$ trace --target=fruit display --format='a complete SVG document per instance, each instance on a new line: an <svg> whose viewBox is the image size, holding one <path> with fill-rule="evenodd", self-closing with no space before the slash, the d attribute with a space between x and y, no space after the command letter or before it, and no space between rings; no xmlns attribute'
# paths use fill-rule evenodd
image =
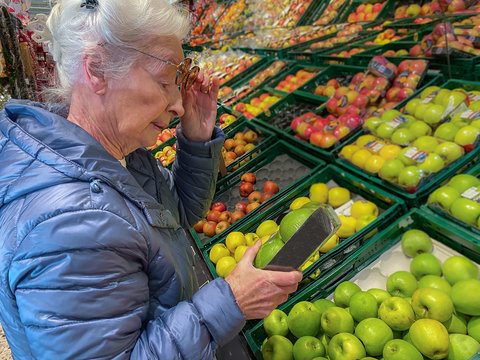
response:
<svg viewBox="0 0 480 360"><path fill-rule="evenodd" d="M210 76L215 76L219 78L221 86L234 77L240 74L257 62L262 58L259 56L247 54L237 50L237 51L230 50L226 52L218 51L201 53L199 54L193 54L193 56L197 58L198 64L203 71Z"/></svg>
<svg viewBox="0 0 480 360"><path fill-rule="evenodd" d="M262 113L274 104L278 102L282 98L278 94L270 92L265 92L261 91L251 95L251 96L247 103L243 102L239 102L234 105L234 110L242 114L249 119L251 119L256 116Z"/></svg>
<svg viewBox="0 0 480 360"><path fill-rule="evenodd" d="M333 22L338 16L342 9L348 2L347 0L329 0L328 4L324 11L322 13L320 17L314 21L314 25L327 25Z"/></svg>
<svg viewBox="0 0 480 360"><path fill-rule="evenodd" d="M295 72L297 73L287 75L284 79L279 80L276 85L272 84L272 86L275 85L273 89L277 90L290 93L297 89L308 81L318 73L305 70L302 69Z"/></svg>
<svg viewBox="0 0 480 360"><path fill-rule="evenodd" d="M474 175L466 174L460 174L452 177L447 183L433 191L430 195L427 202L431 206L438 208L448 213L455 218L466 224L470 225L480 230L480 206L478 201L480 198L479 194L480 184L480 179Z"/></svg>
<svg viewBox="0 0 480 360"><path fill-rule="evenodd" d="M253 130L247 128L244 132L236 132L233 136L226 139L222 148L222 156L224 160L225 165L228 169L229 165L241 158L243 159L238 165L235 169L244 164L250 160L254 154L252 152L264 137L260 134Z"/></svg>
<svg viewBox="0 0 480 360"><path fill-rule="evenodd" d="M220 102L225 104L230 105L238 101L244 97L252 93L258 86L276 75L286 67L286 63L283 61L277 60L279 61L275 61L259 73L255 74L248 82L249 83L236 87L238 88L233 89L227 86L223 87L219 92L218 98Z"/></svg>
<svg viewBox="0 0 480 360"><path fill-rule="evenodd" d="M265 359L275 359L282 353L282 359L328 359L332 360L355 359L383 359L387 360L404 359L469 359L480 352L480 334L478 330L480 285L479 274L480 265L473 260L453 250L450 246L456 243L443 235L455 236L452 231L440 232L424 212L412 212L401 219L415 222L406 229L397 222L383 234L394 238L374 238L353 254L351 259L341 267L345 270L354 263L362 264L356 259L363 256L367 261L365 269L355 273L345 272L347 276L335 286L319 283L310 287L305 293L295 297L285 307L276 309L266 318L247 333L247 340L255 343L255 351ZM375 241L379 241L388 246L377 251L373 258L364 257L361 253L374 249Z"/></svg>
<svg viewBox="0 0 480 360"><path fill-rule="evenodd" d="M248 217L268 207L267 202L271 204L276 199L288 188L322 162L322 160L310 158L300 150L291 150L282 142L277 142L264 149L255 156L256 152L251 155L252 159L221 181L217 182L217 190L211 203L224 203L225 211L230 212L232 216L236 211L239 216L241 211ZM215 212L211 214L211 209L205 220L210 223L206 233L204 227L201 232L199 223L196 229L192 228L190 232L200 245L212 243L221 237L221 233L232 224L232 217L228 225L225 221L216 231L212 223L220 224L218 218L219 213Z"/></svg>
<svg viewBox="0 0 480 360"><path fill-rule="evenodd" d="M171 146L166 146L162 149L158 151L154 154L154 157L158 159L161 162L162 166L167 167L171 164L172 164L175 159L176 151L176 143L175 143Z"/></svg>
<svg viewBox="0 0 480 360"><path fill-rule="evenodd" d="M425 16L432 16L436 8L432 9L432 3L425 3L422 5L414 3L413 4L405 5L398 6L395 10L395 16L394 14L395 19L416 18L420 16L424 17Z"/></svg>
<svg viewBox="0 0 480 360"><path fill-rule="evenodd" d="M331 48L337 45L347 43L359 38L358 32L362 30L362 25L358 24L348 24L350 25L337 26L338 31L334 35L329 37L322 41L318 41L313 43L307 51L316 52L320 51L323 49Z"/></svg>
<svg viewBox="0 0 480 360"><path fill-rule="evenodd" d="M375 20L378 15L385 5L386 1L383 2L359 4L348 16L347 21L351 23Z"/></svg>
<svg viewBox="0 0 480 360"><path fill-rule="evenodd" d="M399 34L393 29L389 28L378 34L374 40L370 41L367 41L363 44L368 45L373 45L375 44L380 45L384 45L401 39L407 36L405 35Z"/></svg>
<svg viewBox="0 0 480 360"><path fill-rule="evenodd" d="M252 9L252 22L258 27L278 27L289 28L294 27L308 8L312 0L298 1L300 0L269 0L265 1L256 1Z"/></svg>

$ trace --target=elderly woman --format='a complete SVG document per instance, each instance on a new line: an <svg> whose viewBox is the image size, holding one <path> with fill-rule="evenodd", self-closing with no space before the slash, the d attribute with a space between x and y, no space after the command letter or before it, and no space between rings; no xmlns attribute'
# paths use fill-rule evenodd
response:
<svg viewBox="0 0 480 360"><path fill-rule="evenodd" d="M184 231L204 215L213 195L224 135L214 127L218 79L210 80L184 59L180 41L187 31L187 21L182 12L163 0L120 1L116 0L60 0L53 9L48 23L52 36L52 51L57 64L59 80L58 92L64 97L61 105L11 101L0 115L0 319L15 359L212 359L216 348L226 343L243 327L245 320L265 317L293 291L301 279L301 272L272 272L253 268L252 262L261 244L257 243L246 252L244 258L226 279L217 279L198 289L191 248ZM177 158L171 172L162 168L144 148L154 143L158 134L176 117L180 117Z"/></svg>

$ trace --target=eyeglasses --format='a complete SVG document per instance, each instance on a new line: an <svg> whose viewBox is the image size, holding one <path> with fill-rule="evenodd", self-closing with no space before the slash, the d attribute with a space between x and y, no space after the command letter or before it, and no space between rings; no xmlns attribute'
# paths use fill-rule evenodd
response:
<svg viewBox="0 0 480 360"><path fill-rule="evenodd" d="M193 62L192 58L186 58L178 65L175 64L167 60L162 59L137 49L133 48L133 50L160 61L169 65L175 66L177 68L177 72L175 82L176 86L181 85L187 90L191 88L197 78L199 74L200 70L199 66L195 66L191 67Z"/></svg>

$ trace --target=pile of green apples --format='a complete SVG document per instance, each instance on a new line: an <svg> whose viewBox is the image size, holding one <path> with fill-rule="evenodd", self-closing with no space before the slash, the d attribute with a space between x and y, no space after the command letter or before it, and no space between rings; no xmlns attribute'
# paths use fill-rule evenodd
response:
<svg viewBox="0 0 480 360"><path fill-rule="evenodd" d="M430 359L467 360L480 351L480 290L479 267L468 258L461 256L450 256L442 264L432 252L433 244L429 235L419 229L411 229L404 233L401 240L402 251L407 257L411 257L410 271L397 271L388 276L385 289L373 288L364 291L354 282L344 281L335 288L333 300L319 299L313 302L301 301L295 304L287 314L276 308L264 321L264 328L267 336L262 346L263 360L363 360L372 359L395 360L417 360Z"/></svg>
<svg viewBox="0 0 480 360"><path fill-rule="evenodd" d="M428 203L433 204L448 212L453 216L466 223L480 228L480 205L478 201L480 200L480 179L472 175L464 174L453 176L446 185L438 188L429 196Z"/></svg>

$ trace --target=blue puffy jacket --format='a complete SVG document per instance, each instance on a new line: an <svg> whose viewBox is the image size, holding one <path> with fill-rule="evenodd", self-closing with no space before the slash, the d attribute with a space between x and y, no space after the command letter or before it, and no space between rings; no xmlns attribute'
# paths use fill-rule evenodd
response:
<svg viewBox="0 0 480 360"><path fill-rule="evenodd" d="M212 359L216 346L226 343L243 327L245 320L227 283L222 279L213 280L199 290L193 268L192 250L182 227L189 227L204 214L214 191L224 133L216 129L212 140L204 144L188 142L179 128L176 160L171 172L158 166L157 161L142 148L127 156L127 170L84 130L65 119L65 107L16 101L8 104L0 116L0 319L15 359Z"/></svg>

